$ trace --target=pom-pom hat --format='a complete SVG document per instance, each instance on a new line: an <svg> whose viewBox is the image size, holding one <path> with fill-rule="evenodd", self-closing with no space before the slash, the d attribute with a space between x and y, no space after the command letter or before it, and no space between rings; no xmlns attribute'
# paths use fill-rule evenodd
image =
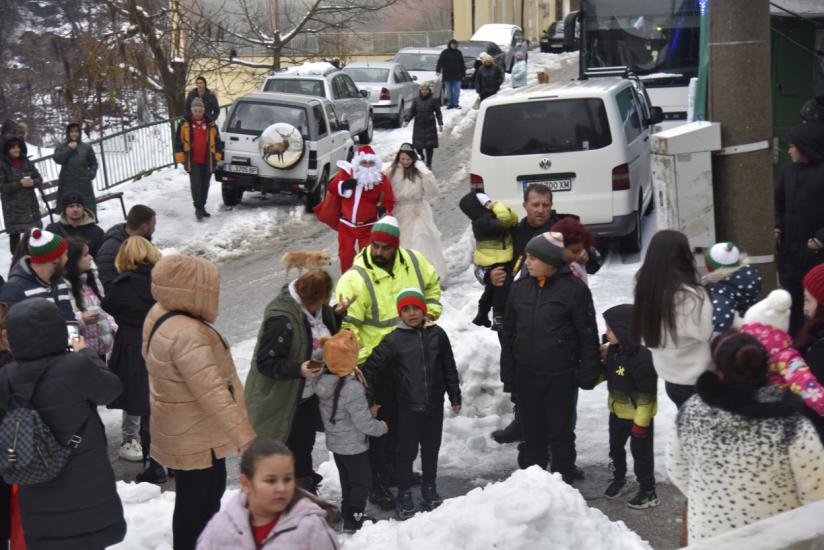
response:
<svg viewBox="0 0 824 550"><path fill-rule="evenodd" d="M563 235L558 232L546 232L532 238L527 244L525 249L526 253L536 258L546 264L559 268L564 265L563 255L564 251L564 242Z"/></svg>
<svg viewBox="0 0 824 550"><path fill-rule="evenodd" d="M740 250L731 242L718 243L708 249L705 255L705 261L708 271L712 272L718 269L737 267L740 265Z"/></svg>
<svg viewBox="0 0 824 550"><path fill-rule="evenodd" d="M68 245L65 239L51 232L36 228L32 230L28 245L28 249L31 263L39 264L51 262L61 257L67 250Z"/></svg>
<svg viewBox="0 0 824 550"><path fill-rule="evenodd" d="M824 264L820 264L809 271L808 271L803 280L803 287L816 299L819 304L824 304Z"/></svg>
<svg viewBox="0 0 824 550"><path fill-rule="evenodd" d="M791 295L785 290L778 289L771 292L767 297L750 307L746 312L743 319L743 324L759 323L776 328L785 332L789 331L790 319L790 312L792 301Z"/></svg>
<svg viewBox="0 0 824 550"><path fill-rule="evenodd" d="M400 232L399 225L397 219L392 216L385 216L373 225L371 233L371 242L379 242L397 248L401 245L399 240Z"/></svg>
<svg viewBox="0 0 824 550"><path fill-rule="evenodd" d="M427 314L427 309L424 295L418 288L408 288L403 290L398 294L396 299L397 309L399 314L405 306L410 305L418 308L422 310L424 314Z"/></svg>

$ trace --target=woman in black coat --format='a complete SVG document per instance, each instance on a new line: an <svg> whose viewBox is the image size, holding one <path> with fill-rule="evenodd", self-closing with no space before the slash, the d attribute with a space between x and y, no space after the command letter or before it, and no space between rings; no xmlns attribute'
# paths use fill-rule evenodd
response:
<svg viewBox="0 0 824 550"><path fill-rule="evenodd" d="M803 321L803 297L802 278L810 269L824 261L824 172L824 125L812 121L794 128L789 135L791 144L788 153L794 162L783 170L775 190L775 234L778 251L778 267L780 283L792 296L790 333L796 337Z"/></svg>
<svg viewBox="0 0 824 550"><path fill-rule="evenodd" d="M115 318L118 327L109 361L109 367L123 382L123 391L118 399L109 404L109 408L124 410L124 432L122 445L129 445L133 436L127 426L129 420L126 415L140 418L140 439L143 462L147 460L150 442L149 429L149 389L148 374L141 350L143 324L147 314L155 302L151 292L151 270L160 257L159 251L143 237L130 237L123 243L116 257L115 264L119 272L102 302L103 309ZM166 479L165 469L153 460L149 458L149 467L136 477L138 481L163 483Z"/></svg>
<svg viewBox="0 0 824 550"><path fill-rule="evenodd" d="M97 406L111 402L121 392L121 383L95 354L87 349L77 352L67 351L68 332L62 313L51 301L33 297L10 308L7 319L8 338L15 361L0 370L0 387L22 401L31 396L31 402L59 442L68 442L75 434L83 438L58 476L48 482L20 486L19 501L27 548L31 550L85 550L106 548L123 540L126 532L123 508L116 490L114 473L108 459L105 429L97 412ZM2 402L9 402L7 393Z"/></svg>
<svg viewBox="0 0 824 550"><path fill-rule="evenodd" d="M415 98L406 119L405 127L414 117L412 143L419 157L425 161L427 167L431 169L434 149L438 147L438 132L443 130L443 121L440 106L440 99L435 98L431 93L431 88L426 84L422 84L420 88L419 96Z"/></svg>
<svg viewBox="0 0 824 550"><path fill-rule="evenodd" d="M25 142L17 137L11 137L5 140L0 161L0 198L2 205L4 228L9 235L10 252L14 254L22 233L34 227L42 228L39 206L34 188L42 185L41 175L27 156L27 148Z"/></svg>
<svg viewBox="0 0 824 550"><path fill-rule="evenodd" d="M496 94L504 81L504 73L501 68L496 65L493 58L485 52L480 55L480 59L482 63L476 70L475 77L475 87L481 101Z"/></svg>
<svg viewBox="0 0 824 550"><path fill-rule="evenodd" d="M186 98L184 109L184 113L185 117L191 117L191 105L193 100L199 97L204 103L206 117L211 121L216 121L220 113L220 110L217 97L212 91L208 89L206 79L202 76L198 76L196 80L196 87L189 92Z"/></svg>

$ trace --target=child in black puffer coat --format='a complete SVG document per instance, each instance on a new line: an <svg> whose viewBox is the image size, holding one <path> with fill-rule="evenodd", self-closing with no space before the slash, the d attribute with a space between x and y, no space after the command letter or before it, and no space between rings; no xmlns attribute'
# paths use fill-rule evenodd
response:
<svg viewBox="0 0 824 550"><path fill-rule="evenodd" d="M394 380L394 403L397 413L394 429L397 435L396 479L398 488L397 511L401 520L412 517L415 512L411 491L413 462L420 446L422 470L421 496L424 509L433 509L443 502L436 489L437 460L441 443L444 408L444 393L448 394L455 415L461 408L460 382L449 338L443 329L434 324L427 323L425 298L419 289L406 289L397 296L397 307L401 322L393 332L386 336L363 365L362 369L368 381L367 397L371 405L385 405L375 402L374 387L381 385L380 377L391 376Z"/></svg>
<svg viewBox="0 0 824 550"><path fill-rule="evenodd" d="M706 252L705 261L708 272L703 281L712 301L713 307L713 322L714 332L718 334L725 332L741 319L748 308L756 302L762 287L762 276L759 270L750 264L746 254L742 254L732 242L717 243Z"/></svg>

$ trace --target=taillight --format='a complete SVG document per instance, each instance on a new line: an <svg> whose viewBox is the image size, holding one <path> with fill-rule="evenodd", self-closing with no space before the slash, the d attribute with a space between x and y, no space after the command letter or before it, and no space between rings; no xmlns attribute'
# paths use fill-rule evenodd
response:
<svg viewBox="0 0 824 550"><path fill-rule="evenodd" d="M311 150L309 151L308 162L308 168L311 169L316 169L317 167L317 151L315 150Z"/></svg>
<svg viewBox="0 0 824 550"><path fill-rule="evenodd" d="M470 174L470 185L471 191L478 193L484 191L484 182L483 177L475 174Z"/></svg>
<svg viewBox="0 0 824 550"><path fill-rule="evenodd" d="M612 171L612 191L629 190L631 185L629 167L626 163L615 167Z"/></svg>
<svg viewBox="0 0 824 550"><path fill-rule="evenodd" d="M384 87L384 88L381 89L380 96L379 100L390 100L390 93L388 89Z"/></svg>

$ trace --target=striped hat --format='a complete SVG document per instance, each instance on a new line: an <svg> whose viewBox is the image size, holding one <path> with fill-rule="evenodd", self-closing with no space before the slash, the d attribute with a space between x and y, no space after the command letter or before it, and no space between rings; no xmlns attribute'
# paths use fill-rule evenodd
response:
<svg viewBox="0 0 824 550"><path fill-rule="evenodd" d="M28 249L31 263L39 264L51 262L61 257L67 250L68 245L66 240L60 236L48 231L35 228L32 230L30 238L28 242Z"/></svg>
<svg viewBox="0 0 824 550"><path fill-rule="evenodd" d="M564 251L564 241L562 233L549 231L538 235L532 238L527 244L525 250L527 254L536 258L545 264L559 268L564 265L563 255Z"/></svg>
<svg viewBox="0 0 824 550"><path fill-rule="evenodd" d="M371 233L371 242L379 242L391 246L398 249L400 245L399 239L400 235L399 225L397 219L390 215L386 215L373 225Z"/></svg>
<svg viewBox="0 0 824 550"><path fill-rule="evenodd" d="M396 298L397 309L399 314L405 306L410 305L418 308L422 310L424 314L427 314L427 309L424 295L418 288L408 288L401 291Z"/></svg>
<svg viewBox="0 0 824 550"><path fill-rule="evenodd" d="M716 244L706 251L705 258L705 263L708 271L712 272L718 269L736 267L740 266L740 250L731 242L723 242Z"/></svg>

